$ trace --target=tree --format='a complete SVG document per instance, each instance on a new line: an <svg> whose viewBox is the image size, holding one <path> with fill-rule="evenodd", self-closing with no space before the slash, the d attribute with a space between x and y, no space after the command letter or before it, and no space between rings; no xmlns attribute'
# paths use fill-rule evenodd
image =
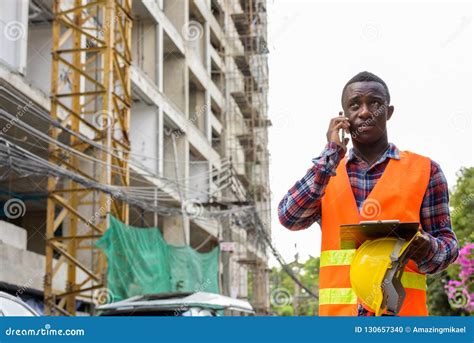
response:
<svg viewBox="0 0 474 343"><path fill-rule="evenodd" d="M303 284L309 288L314 294L318 295L319 287L319 281L320 261L319 257L310 257L305 263L302 270L301 280ZM302 311L305 315L318 315L318 308L319 304L318 300L303 291L303 294L307 294L306 301L303 302Z"/></svg>
<svg viewBox="0 0 474 343"><path fill-rule="evenodd" d="M295 315L294 300L297 293L298 295L298 315L317 315L318 301L311 296L302 288L297 292L295 283L287 273L281 267L273 267L270 273L270 280L271 288L270 299L271 309L274 314L281 316L291 316ZM287 266L294 271L297 278L316 295L318 294L319 274L319 257L310 257L303 263L291 262Z"/></svg>
<svg viewBox="0 0 474 343"><path fill-rule="evenodd" d="M474 167L462 168L458 173L458 178L454 190L450 193L451 217L451 224L459 242L459 248L463 247L470 242L474 241L473 225L474 221ZM470 315L466 308L452 306L450 301L446 292L446 286L454 284L459 277L461 269L459 264L453 264L444 271L438 274L428 276L428 308L431 315L457 316L462 315Z"/></svg>
<svg viewBox="0 0 474 343"><path fill-rule="evenodd" d="M462 168L458 173L458 179L454 191L451 195L451 205L454 209L451 213L451 220L453 228L455 231L461 247L464 246L466 242L474 242L474 234L473 230L474 220L474 167L470 168Z"/></svg>

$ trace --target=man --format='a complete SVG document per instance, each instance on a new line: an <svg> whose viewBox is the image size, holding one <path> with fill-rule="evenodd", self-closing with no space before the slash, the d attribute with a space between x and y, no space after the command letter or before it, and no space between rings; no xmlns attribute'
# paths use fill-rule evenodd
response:
<svg viewBox="0 0 474 343"><path fill-rule="evenodd" d="M402 282L407 293L400 315L427 315L426 302L426 274L433 274L442 271L458 257L458 243L450 224L448 185L439 164L426 157L406 151L399 151L395 145L388 142L387 123L394 113L394 106L390 105L390 94L387 86L381 78L369 72L361 72L348 81L343 89L341 101L344 112L331 119L327 133L327 144L320 156L312 160L313 164L305 176L292 187L280 202L278 212L281 224L291 230L299 230L307 228L317 221L322 228L319 309L319 315L352 315L369 316L374 314L363 307L352 291L349 278L351 251L341 250L339 240L339 225L357 223L362 220L397 219L404 222L420 222L420 235L415 239L408 252L410 259L403 275ZM352 137L353 147L345 158L349 138L342 140L339 133L343 130Z"/></svg>

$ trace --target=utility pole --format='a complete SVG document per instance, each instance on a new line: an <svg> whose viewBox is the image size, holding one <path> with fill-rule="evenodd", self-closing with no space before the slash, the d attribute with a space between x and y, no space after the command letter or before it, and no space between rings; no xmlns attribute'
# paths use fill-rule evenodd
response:
<svg viewBox="0 0 474 343"><path fill-rule="evenodd" d="M300 289L299 285L295 283L294 294L293 299L294 315L297 316L299 315L299 303ZM295 256L295 260L293 268L293 273L294 271L295 275L299 276L299 271L300 271L298 259L299 259L299 254L297 250L297 245L295 242L295 249L296 251Z"/></svg>

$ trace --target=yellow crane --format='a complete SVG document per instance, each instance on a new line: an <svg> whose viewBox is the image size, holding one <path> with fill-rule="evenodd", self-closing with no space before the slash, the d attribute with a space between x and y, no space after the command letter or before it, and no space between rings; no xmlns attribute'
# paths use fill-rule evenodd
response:
<svg viewBox="0 0 474 343"><path fill-rule="evenodd" d="M52 52L51 117L73 132L55 126L50 127L50 137L66 144L76 151L92 157L97 161L94 167L85 168L80 158L69 150L60 149L54 142L49 145L49 159L57 165L79 174L88 179L110 186L129 186L128 156L130 149L129 135L131 96L130 72L131 56L132 0L81 0L67 1L55 0L53 4ZM109 213L128 224L128 205L112 195L89 188L71 180L66 180L50 177L48 181L46 248L46 271L44 283L45 315L75 315L77 297L91 297L92 293L104 287L106 264L105 256L95 248L95 242L107 229ZM59 285L59 269L67 267L66 285ZM90 140L82 139L86 134Z"/></svg>

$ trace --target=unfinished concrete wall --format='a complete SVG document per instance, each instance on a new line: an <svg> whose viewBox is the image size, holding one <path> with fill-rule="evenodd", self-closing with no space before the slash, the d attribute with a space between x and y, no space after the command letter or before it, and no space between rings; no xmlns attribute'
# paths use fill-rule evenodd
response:
<svg viewBox="0 0 474 343"><path fill-rule="evenodd" d="M155 22L149 19L139 19L134 21L134 24L132 30L132 62L139 67L153 82L157 82L157 41L156 28L157 26Z"/></svg>
<svg viewBox="0 0 474 343"><path fill-rule="evenodd" d="M18 249L26 250L27 244L27 231L23 228L17 226L11 223L2 220L0 223L0 241L4 243L12 246Z"/></svg>
<svg viewBox="0 0 474 343"><path fill-rule="evenodd" d="M183 30L183 36L187 44L188 50L192 57L198 59L206 69L207 67L208 41L208 36L206 27L206 23L197 17L197 16L190 14L188 24L186 25L187 31Z"/></svg>
<svg viewBox="0 0 474 343"><path fill-rule="evenodd" d="M187 113L186 106L187 80L186 73L186 61L184 57L180 57L173 54L166 54L164 57L164 91L165 95L169 97L183 113Z"/></svg>
<svg viewBox="0 0 474 343"><path fill-rule="evenodd" d="M158 109L153 106L149 106L141 102L136 102L132 104L131 128L130 133L132 157L134 160L138 161L151 171L156 173L158 169L158 164L157 160L158 156L158 137L157 133L158 129Z"/></svg>
<svg viewBox="0 0 474 343"><path fill-rule="evenodd" d="M209 200L207 195L206 195L209 191L209 162L190 153L189 168L189 189L188 198L193 200L195 202L206 202Z"/></svg>
<svg viewBox="0 0 474 343"><path fill-rule="evenodd" d="M20 73L25 73L26 68L27 56L28 26L28 0L2 0L0 3L0 31L5 35L2 35L2 43L0 51L0 60L7 64L12 69Z"/></svg>
<svg viewBox="0 0 474 343"><path fill-rule="evenodd" d="M8 284L18 286L18 292L29 292L30 290L43 291L44 283L44 273L46 261L44 256L31 251L19 249L11 245L0 242L0 280ZM66 290L67 265L63 263L59 269L54 280L53 288L60 290ZM77 279L81 281L85 280L86 274L79 269ZM52 264L56 266L57 260L55 259Z"/></svg>
<svg viewBox="0 0 474 343"><path fill-rule="evenodd" d="M180 33L186 22L188 4L188 0L178 0L180 1L172 0L163 0L163 11L167 17Z"/></svg>
<svg viewBox="0 0 474 343"><path fill-rule="evenodd" d="M52 31L51 26L35 26L30 28L28 35L29 35L28 47L27 52L26 77L33 86L38 88L47 94L49 93L51 86L51 67L52 63L51 58L52 38L51 40Z"/></svg>
<svg viewBox="0 0 474 343"><path fill-rule="evenodd" d="M164 238L169 244L178 245L188 245L190 240L190 222L186 217L184 220L182 216L168 216L163 218L163 234Z"/></svg>
<svg viewBox="0 0 474 343"><path fill-rule="evenodd" d="M196 126L205 136L207 135L206 128L207 118L207 110L208 106L206 103L206 93L203 88L194 81L190 81L189 88L189 107L188 111L189 115L189 122Z"/></svg>

